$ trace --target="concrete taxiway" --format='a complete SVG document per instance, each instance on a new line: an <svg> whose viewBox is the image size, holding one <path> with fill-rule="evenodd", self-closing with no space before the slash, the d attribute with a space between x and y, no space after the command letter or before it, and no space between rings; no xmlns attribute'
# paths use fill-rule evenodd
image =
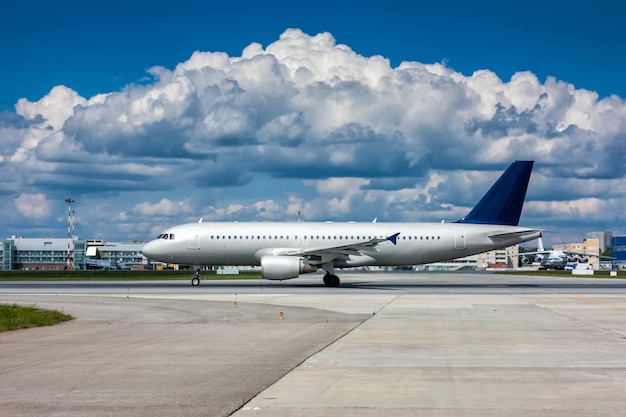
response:
<svg viewBox="0 0 626 417"><path fill-rule="evenodd" d="M325 288L317 276L281 283L258 281L203 282L199 288L182 282L130 283L0 283L0 302L29 304L60 309L75 316L76 320L62 325L0 334L0 416L62 415L67 416L144 416L165 415L190 416L417 416L626 416L626 281L577 278L538 278L483 274L367 274L342 274L342 288Z"/></svg>

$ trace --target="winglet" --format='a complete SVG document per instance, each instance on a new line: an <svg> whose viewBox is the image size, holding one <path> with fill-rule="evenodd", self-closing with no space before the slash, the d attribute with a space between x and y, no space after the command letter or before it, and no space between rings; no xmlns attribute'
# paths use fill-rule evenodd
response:
<svg viewBox="0 0 626 417"><path fill-rule="evenodd" d="M491 224L517 226L518 225L534 161L514 161L487 192L467 216L457 221L457 223Z"/></svg>
<svg viewBox="0 0 626 417"><path fill-rule="evenodd" d="M387 237L386 239L390 241L395 245L397 244L397 238L400 234L400 232L399 232Z"/></svg>

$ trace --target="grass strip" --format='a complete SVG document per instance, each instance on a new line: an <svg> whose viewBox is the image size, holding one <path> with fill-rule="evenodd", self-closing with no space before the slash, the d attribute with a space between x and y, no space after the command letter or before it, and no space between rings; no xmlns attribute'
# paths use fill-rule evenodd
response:
<svg viewBox="0 0 626 417"><path fill-rule="evenodd" d="M586 278L590 279L597 278L620 279L626 279L626 271L615 271L617 272L616 276L611 276L609 270L595 270L593 275L581 275L573 274L571 270L538 270L534 271L493 271L497 274L510 275L539 276L553 277L574 278Z"/></svg>
<svg viewBox="0 0 626 417"><path fill-rule="evenodd" d="M114 270L110 271L100 270L78 270L68 271L60 270L56 271L44 270L39 271L33 270L26 271L22 270L12 270L10 271L0 271L0 281L115 281L131 281L135 280L139 281L154 280L191 280L193 277L193 271L179 271L173 270L153 271L149 270L145 271L132 271ZM252 271L242 271L238 274L228 275L219 275L214 271L201 271L201 279L205 280L261 279L261 273Z"/></svg>
<svg viewBox="0 0 626 417"><path fill-rule="evenodd" d="M8 331L27 328L47 326L51 326L62 322L72 320L72 316L53 310L42 309L35 306L20 306L16 304L8 305L4 304L0 304L0 332Z"/></svg>

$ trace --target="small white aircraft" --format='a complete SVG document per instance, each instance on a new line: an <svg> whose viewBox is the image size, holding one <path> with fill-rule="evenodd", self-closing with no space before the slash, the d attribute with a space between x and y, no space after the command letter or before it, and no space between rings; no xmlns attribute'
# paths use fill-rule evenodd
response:
<svg viewBox="0 0 626 417"><path fill-rule="evenodd" d="M452 223L369 223L247 222L198 222L171 227L143 246L143 255L155 261L195 266L196 272L191 284L195 286L200 282L199 267L224 265L261 266L262 278L272 280L287 280L322 269L326 272L322 281L328 286L337 287L341 282L334 269L367 266L401 266L422 264L454 259L505 247L536 239L541 236L542 230L518 226L520 216L534 161L514 161L466 217Z"/></svg>
<svg viewBox="0 0 626 417"><path fill-rule="evenodd" d="M579 252L559 250L545 250L541 236L538 240L538 246L537 251L520 253L522 263L527 264L530 262L526 255L534 255L534 264L539 263L539 270L546 270L550 269L559 270L564 270L569 263L588 263L590 257L596 257L602 259L613 259L613 258L596 254L592 254L584 252Z"/></svg>

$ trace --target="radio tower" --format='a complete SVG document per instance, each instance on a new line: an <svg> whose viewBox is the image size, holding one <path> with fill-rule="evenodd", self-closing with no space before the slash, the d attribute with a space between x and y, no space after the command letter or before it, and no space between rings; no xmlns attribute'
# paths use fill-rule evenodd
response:
<svg viewBox="0 0 626 417"><path fill-rule="evenodd" d="M64 199L68 206L68 243L67 250L66 269L68 270L73 269L73 248L74 226L74 216L75 212L71 209L71 204L75 202L75 200L71 198Z"/></svg>

